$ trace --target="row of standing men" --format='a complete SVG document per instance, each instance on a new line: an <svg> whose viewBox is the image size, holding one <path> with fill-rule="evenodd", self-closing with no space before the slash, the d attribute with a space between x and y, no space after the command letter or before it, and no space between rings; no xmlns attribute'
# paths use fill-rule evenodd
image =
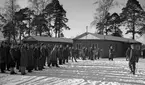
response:
<svg viewBox="0 0 145 85"><path fill-rule="evenodd" d="M68 63L69 56L70 57L72 58L72 62L74 59L76 63L77 62L76 58L78 55L77 56L78 51L77 49L72 47L59 45L53 45L35 44L30 44L32 45L26 44L21 44L17 45L15 44L11 44L11 45L5 42L2 42L0 48L0 68L2 73L4 73L7 71L5 70L10 71L10 74L16 74L15 68L20 71L22 75L25 75L26 73L26 69L28 72L32 72L32 70L43 70L46 65L49 67L54 66L59 67L59 65L64 65L62 64ZM47 61L47 65L46 63Z"/></svg>

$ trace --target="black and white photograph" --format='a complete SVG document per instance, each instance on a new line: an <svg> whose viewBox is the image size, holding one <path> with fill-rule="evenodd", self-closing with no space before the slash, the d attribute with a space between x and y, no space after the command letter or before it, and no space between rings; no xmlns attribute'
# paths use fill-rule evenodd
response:
<svg viewBox="0 0 145 85"><path fill-rule="evenodd" d="M145 0L0 0L0 85L145 85Z"/></svg>

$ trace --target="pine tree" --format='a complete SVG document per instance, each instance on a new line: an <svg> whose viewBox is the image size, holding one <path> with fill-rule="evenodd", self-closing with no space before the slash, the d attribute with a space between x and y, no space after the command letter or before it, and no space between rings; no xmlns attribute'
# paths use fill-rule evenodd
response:
<svg viewBox="0 0 145 85"><path fill-rule="evenodd" d="M55 37L63 37L63 30L69 30L71 29L67 26L66 22L67 24L68 20L66 17L66 12L63 7L62 4L61 6L58 0L54 0L49 4L48 4L44 10L43 9L44 13L48 16L48 19L50 22L49 26L53 28L52 29L55 35Z"/></svg>
<svg viewBox="0 0 145 85"><path fill-rule="evenodd" d="M8 38L8 42L10 42L11 39L15 41L16 43L16 38L18 34L16 24L15 19L14 15L15 17L15 12L18 10L19 6L20 5L18 5L16 0L7 0L4 7L5 10L3 14L2 12L2 14L6 21L5 25L3 27L3 31L2 31L4 35L5 38Z"/></svg>
<svg viewBox="0 0 145 85"><path fill-rule="evenodd" d="M142 20L143 17L141 15L143 11L142 7L141 6L137 0L128 0L126 5L127 6L122 9L122 13L120 14L121 18L121 20L123 20L125 24L129 25L128 26L127 29L127 33L125 34L132 33L132 39L135 39L135 34L140 34L139 28L136 27L141 25L140 24L139 21Z"/></svg>

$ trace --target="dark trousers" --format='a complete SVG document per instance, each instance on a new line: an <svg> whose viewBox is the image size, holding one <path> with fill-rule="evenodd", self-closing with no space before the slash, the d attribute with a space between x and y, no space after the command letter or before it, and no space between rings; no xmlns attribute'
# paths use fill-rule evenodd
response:
<svg viewBox="0 0 145 85"><path fill-rule="evenodd" d="M43 68L43 59L41 58L42 59L38 59L38 70L42 70Z"/></svg>
<svg viewBox="0 0 145 85"><path fill-rule="evenodd" d="M68 57L66 60L66 63L68 63Z"/></svg>
<svg viewBox="0 0 145 85"><path fill-rule="evenodd" d="M113 61L113 58L110 58L108 59Z"/></svg>
<svg viewBox="0 0 145 85"><path fill-rule="evenodd" d="M10 64L7 63L6 68L7 66L7 70L10 70Z"/></svg>
<svg viewBox="0 0 145 85"><path fill-rule="evenodd" d="M129 67L132 73L135 74L136 64L136 62L129 62Z"/></svg>
<svg viewBox="0 0 145 85"><path fill-rule="evenodd" d="M0 63L0 67L2 74L5 70L6 66L5 65L7 64L3 63Z"/></svg>
<svg viewBox="0 0 145 85"><path fill-rule="evenodd" d="M57 61L51 61L53 68L54 66L59 67L57 63Z"/></svg>
<svg viewBox="0 0 145 85"><path fill-rule="evenodd" d="M45 66L46 60L46 56L42 56L42 65Z"/></svg>
<svg viewBox="0 0 145 85"><path fill-rule="evenodd" d="M63 64L65 64L65 57L63 60Z"/></svg>
<svg viewBox="0 0 145 85"><path fill-rule="evenodd" d="M59 67L58 63L57 65L57 59L56 61L54 60L50 60L49 64L48 62L48 66L49 68L52 64L53 68L54 66Z"/></svg>
<svg viewBox="0 0 145 85"><path fill-rule="evenodd" d="M20 60L17 60L16 63L16 69L18 69L19 71L20 67Z"/></svg>
<svg viewBox="0 0 145 85"><path fill-rule="evenodd" d="M59 59L59 65L62 65L63 63L62 59Z"/></svg>
<svg viewBox="0 0 145 85"><path fill-rule="evenodd" d="M98 59L100 59L100 54L97 55Z"/></svg>
<svg viewBox="0 0 145 85"><path fill-rule="evenodd" d="M112 60L113 62L114 55L112 54L109 55L109 60Z"/></svg>
<svg viewBox="0 0 145 85"><path fill-rule="evenodd" d="M70 57L66 56L65 56L63 60L64 65L66 63L68 63L68 58Z"/></svg>
<svg viewBox="0 0 145 85"><path fill-rule="evenodd" d="M34 69L37 70L38 70L38 59L34 58Z"/></svg>
<svg viewBox="0 0 145 85"><path fill-rule="evenodd" d="M75 62L77 62L76 57L76 55L72 56L72 63L74 58Z"/></svg>

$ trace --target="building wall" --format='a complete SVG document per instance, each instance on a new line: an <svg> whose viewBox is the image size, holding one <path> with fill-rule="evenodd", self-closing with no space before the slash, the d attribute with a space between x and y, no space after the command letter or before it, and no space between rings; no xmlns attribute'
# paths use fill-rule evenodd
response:
<svg viewBox="0 0 145 85"><path fill-rule="evenodd" d="M125 57L125 53L128 47L128 45L129 44L120 42L112 41L104 40L106 41L102 40L74 40L73 46L74 45L75 47L79 47L81 49L83 47L91 47L95 46L99 48L103 49L102 56L103 57L108 57L109 55L109 46L112 45L113 45L113 46L115 50L115 57Z"/></svg>

